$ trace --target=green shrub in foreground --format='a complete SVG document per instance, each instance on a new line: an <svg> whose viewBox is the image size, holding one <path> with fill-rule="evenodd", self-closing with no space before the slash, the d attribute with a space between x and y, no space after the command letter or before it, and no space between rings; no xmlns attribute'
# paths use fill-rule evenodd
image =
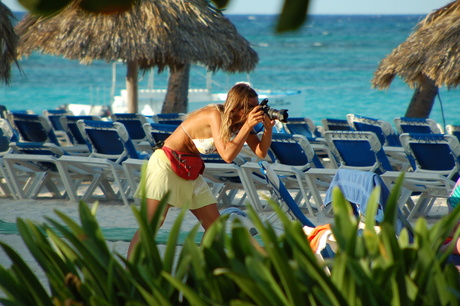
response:
<svg viewBox="0 0 460 306"><path fill-rule="evenodd" d="M161 255L154 238L157 234L161 213L156 215L150 223L146 221L145 202L140 209L132 207L139 224L141 241L129 262L125 258L125 254L116 254L109 249L93 214L85 203L79 203L80 225L64 214L57 212L58 220L48 218L45 224L38 225L28 220L17 219L17 225L21 236L33 256L46 273L47 289L43 286L21 257L9 246L0 241L0 245L12 261L11 268L0 267L0 285L6 296L0 300L5 305L212 305L457 305L460 297L459 274L455 267L445 263L447 255L439 253L438 249L460 217L460 209L445 217L428 229L425 219L419 219L414 227L415 240L411 244L406 230L397 239L394 228L397 192L393 192L387 205L380 233L375 232L373 216L377 208L378 189L374 190L368 206L366 225L362 235L358 235L358 226L345 199L337 188L332 196L336 222L333 230L339 248L334 258L319 263L311 250L299 223L291 221L272 203L284 227L284 234L277 235L271 225L264 223L252 208L248 207L249 215L259 233L263 248L258 245L238 220L233 223L230 235L226 233L224 216L203 237L201 246L194 242L199 226L193 227L181 249L177 245L185 210L179 215L170 233L165 252ZM325 263L331 269L331 276L323 270Z"/></svg>

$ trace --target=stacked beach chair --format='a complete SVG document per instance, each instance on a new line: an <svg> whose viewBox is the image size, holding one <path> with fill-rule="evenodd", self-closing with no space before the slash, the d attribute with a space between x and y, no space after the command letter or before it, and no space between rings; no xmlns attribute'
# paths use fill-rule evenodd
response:
<svg viewBox="0 0 460 306"><path fill-rule="evenodd" d="M269 154L265 161L278 176L299 207L306 215L315 216L328 213L325 208L326 194L338 171L344 169L373 173L380 176L390 189L403 171L406 175L399 205L404 214L410 219L428 214L435 200L447 196L459 174L459 148L457 135L458 127L451 125L446 128L447 134L443 134L438 124L430 119L395 118L393 128L389 122L350 113L345 119L324 119L321 126L317 126L308 118L290 118L275 128ZM1 123L3 132L0 174L0 186L4 195L19 199L35 198L45 195L74 201L104 199L120 201L126 204L137 202L133 196L140 179L142 166L156 147L172 133L184 118L184 114L159 115L149 118L139 114L114 114L109 118L94 116L75 116L67 112L46 110L41 116L24 112L5 112L5 118ZM245 148L233 164L227 164L217 155L203 156L207 167L204 175L215 194L221 207L252 205L259 212L270 210L266 198L276 199L276 195L267 184L258 159ZM436 159L429 156L445 156Z"/></svg>

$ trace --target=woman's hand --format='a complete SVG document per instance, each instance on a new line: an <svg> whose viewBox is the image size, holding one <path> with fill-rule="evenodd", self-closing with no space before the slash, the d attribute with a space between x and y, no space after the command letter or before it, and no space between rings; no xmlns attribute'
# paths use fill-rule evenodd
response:
<svg viewBox="0 0 460 306"><path fill-rule="evenodd" d="M262 111L262 120L257 123L262 122L264 126L264 130L261 139L257 134L252 134L248 135L246 141L249 146L256 155L260 158L265 158L270 147L273 130L273 126L275 125L275 120L271 120L267 114Z"/></svg>
<svg viewBox="0 0 460 306"><path fill-rule="evenodd" d="M265 130L270 130L274 127L275 123L275 120L271 120L268 115L264 114L263 121L263 123Z"/></svg>
<svg viewBox="0 0 460 306"><path fill-rule="evenodd" d="M249 112L249 113L246 120L246 124L252 129L254 127L259 123L264 122L265 117L266 117L264 112L259 105L255 107Z"/></svg>

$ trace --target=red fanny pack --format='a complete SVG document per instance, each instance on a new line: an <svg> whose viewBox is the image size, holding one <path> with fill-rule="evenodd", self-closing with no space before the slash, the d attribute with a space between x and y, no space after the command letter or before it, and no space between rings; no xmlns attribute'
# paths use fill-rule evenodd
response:
<svg viewBox="0 0 460 306"><path fill-rule="evenodd" d="M195 180L198 176L198 175L204 173L205 165L201 157L190 153L186 153L173 150L163 145L162 149L167 157L170 161L171 166L174 172L180 177L187 180Z"/></svg>

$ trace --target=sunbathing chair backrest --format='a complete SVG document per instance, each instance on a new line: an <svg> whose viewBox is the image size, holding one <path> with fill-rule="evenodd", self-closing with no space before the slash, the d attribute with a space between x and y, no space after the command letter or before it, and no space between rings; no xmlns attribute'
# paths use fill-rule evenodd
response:
<svg viewBox="0 0 460 306"><path fill-rule="evenodd" d="M0 105L0 118L7 119L8 119L7 113L8 115L8 110L6 106L4 105Z"/></svg>
<svg viewBox="0 0 460 306"><path fill-rule="evenodd" d="M53 143L59 145L58 140L48 120L44 116L32 114L10 113L11 118L10 122L13 122L21 137L22 141L31 142L46 142Z"/></svg>
<svg viewBox="0 0 460 306"><path fill-rule="evenodd" d="M287 118L287 122L283 123L284 130L288 133L292 134L296 134L305 136L309 140L314 140L318 137L321 137L321 133L317 130L315 125L311 119L307 118Z"/></svg>
<svg viewBox="0 0 460 306"><path fill-rule="evenodd" d="M338 161L340 168L349 168L374 172L379 174L388 171L392 170L390 163L382 147L381 143L375 133L366 131L326 131L324 137L327 144Z"/></svg>
<svg viewBox="0 0 460 306"><path fill-rule="evenodd" d="M64 110L44 110L43 112L43 116L47 118L50 122L52 127L55 131L64 131L60 118L65 115L72 115L74 114L70 111Z"/></svg>
<svg viewBox="0 0 460 306"><path fill-rule="evenodd" d="M309 168L323 168L323 166L311 145L304 135L295 135L279 133L274 133L272 136L272 141L270 147L271 152L275 155L275 160L282 164L303 167L303 171Z"/></svg>
<svg viewBox="0 0 460 306"><path fill-rule="evenodd" d="M345 119L340 119L324 118L326 119L322 119L322 124L325 131L334 131L332 130L341 131L339 130L345 131L349 131L353 130L353 127L349 125L348 121Z"/></svg>
<svg viewBox="0 0 460 306"><path fill-rule="evenodd" d="M459 139L460 141L460 125L447 125L446 127L446 131L448 134L456 136L458 140Z"/></svg>
<svg viewBox="0 0 460 306"><path fill-rule="evenodd" d="M168 114L158 114L153 116L152 118L155 124L156 123L165 124L176 125L176 126L181 124L184 118L185 114L183 113L170 113Z"/></svg>
<svg viewBox="0 0 460 306"><path fill-rule="evenodd" d="M52 126L55 131L64 131L64 130L60 121L61 115L49 115L47 117L50 122Z"/></svg>
<svg viewBox="0 0 460 306"><path fill-rule="evenodd" d="M1 118L0 119L0 156L5 154L9 149L10 147L10 143L19 141L19 137L18 132L14 129L13 128L7 119Z"/></svg>
<svg viewBox="0 0 460 306"><path fill-rule="evenodd" d="M431 119L423 118L398 117L397 116L394 120L394 121L398 134L409 133L416 133L439 134L443 134L435 121Z"/></svg>
<svg viewBox="0 0 460 306"><path fill-rule="evenodd" d="M147 123L143 126L147 139L153 147L157 145L161 142L163 142L174 132L177 127L177 125L169 124L151 123Z"/></svg>
<svg viewBox="0 0 460 306"><path fill-rule="evenodd" d="M106 158L118 163L120 163L126 159L129 158L139 159L140 157L135 148L124 125L118 122L95 121L91 120L79 120L77 124L88 145L90 152L90 157Z"/></svg>
<svg viewBox="0 0 460 306"><path fill-rule="evenodd" d="M458 172L460 169L460 145L458 140L455 136L446 134L435 134L413 133L405 133L400 136L401 142L414 170L419 172L426 171L437 172L455 180L458 176Z"/></svg>
<svg viewBox="0 0 460 306"><path fill-rule="evenodd" d="M291 214L304 225L311 227L315 227L315 225L307 218L299 207L277 175L273 170L268 162L264 161L260 161L259 164L261 168L261 172L265 175L267 182L277 196L279 200L285 203L289 209L287 212Z"/></svg>
<svg viewBox="0 0 460 306"><path fill-rule="evenodd" d="M61 116L60 120L65 132L70 140L74 145L78 144L83 145L87 144L77 125L77 120L89 120L102 121L101 117L92 115L80 115L76 116L70 115L64 115L66 116Z"/></svg>
<svg viewBox="0 0 460 306"><path fill-rule="evenodd" d="M353 127L356 131L368 131L373 132L377 135L382 145L395 146L401 146L399 140L394 131L390 123L385 121L368 117L352 114L348 114L347 118L349 125Z"/></svg>
<svg viewBox="0 0 460 306"><path fill-rule="evenodd" d="M124 124L132 140L136 140L139 141L145 139L146 134L143 128L143 124L147 123L147 119L142 114L122 113L111 114L112 121L117 122Z"/></svg>

